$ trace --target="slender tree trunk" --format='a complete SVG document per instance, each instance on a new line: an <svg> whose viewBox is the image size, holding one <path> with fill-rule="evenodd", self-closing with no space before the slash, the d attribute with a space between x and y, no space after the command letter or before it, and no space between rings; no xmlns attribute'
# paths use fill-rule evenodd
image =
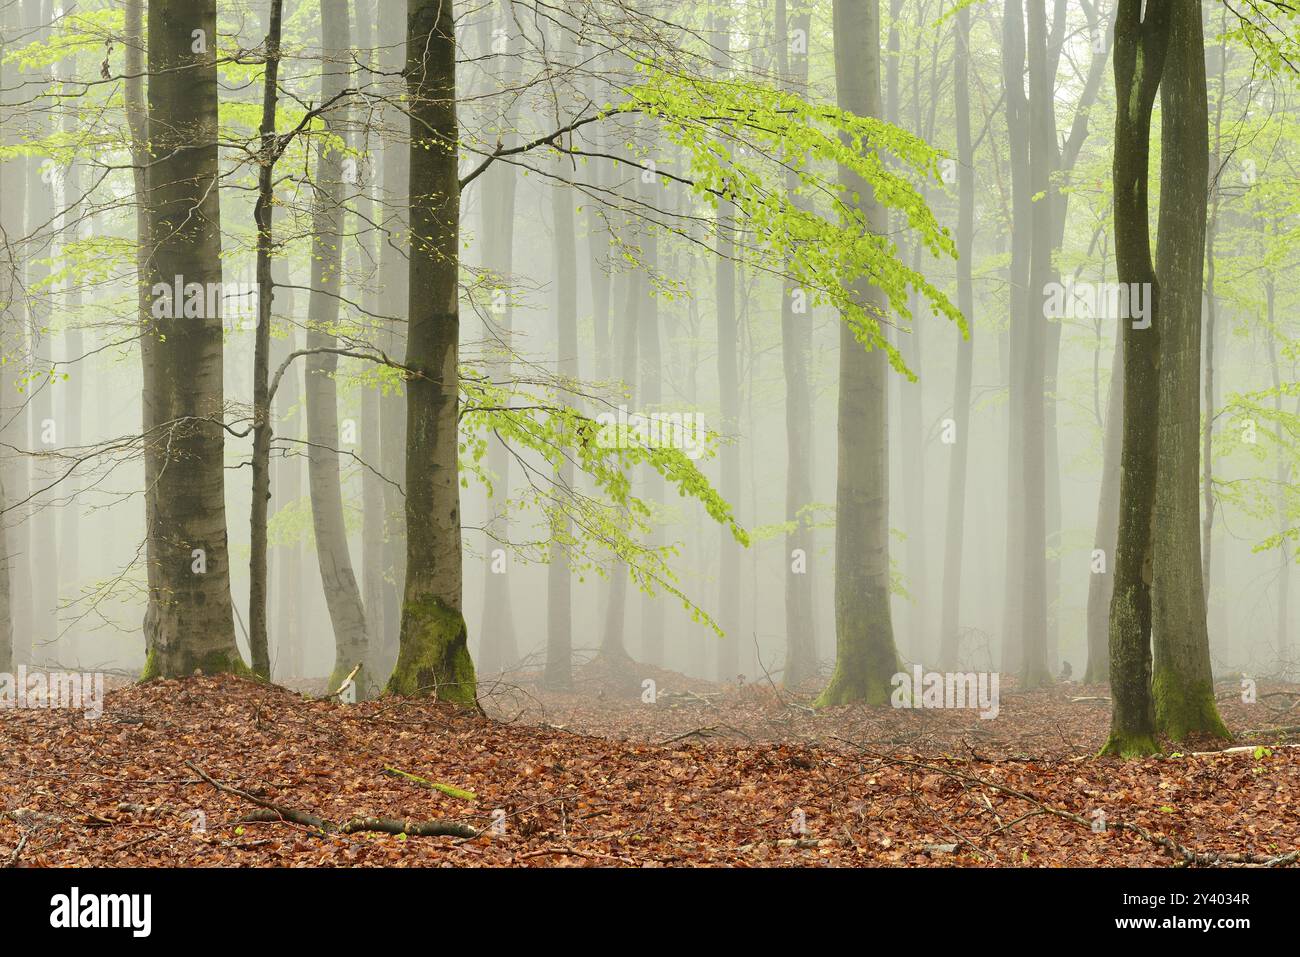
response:
<svg viewBox="0 0 1300 957"><path fill-rule="evenodd" d="M292 539L278 548L276 565L277 577L276 591L277 621L275 631L275 670L283 676L304 677L304 551L301 535L294 526ZM289 507L298 508L303 492L302 430L300 409L303 399L300 365L296 360L286 370L273 399L276 431L284 443L273 472L273 503L276 512ZM284 358L296 350L298 341L294 289L285 289L282 295L276 297L280 314L286 318L286 337L272 341L273 365L277 368Z"/></svg>
<svg viewBox="0 0 1300 957"><path fill-rule="evenodd" d="M718 429L724 439L719 450L720 472L719 492L724 499L738 508L741 489L738 435L740 420L740 390L738 372L738 340L736 302L736 277L733 205L725 199L719 199L716 208L717 256L715 264L717 367L721 421ZM717 620L725 635L718 641L715 675L717 681L735 681L739 671L741 547L728 527L723 526L718 529L720 549L718 568L719 591ZM716 3L711 8L711 31L716 48L714 68L721 76L730 50L730 21L726 10Z"/></svg>
<svg viewBox="0 0 1300 957"><path fill-rule="evenodd" d="M846 321L840 322L840 344L835 554L836 666L830 683L818 700L818 707L854 702L885 704L889 699L897 661L890 611L889 513L887 388L888 364L882 349L865 350ZM881 116L879 0L834 0L833 11L838 106L862 116ZM883 208L868 185L843 167L840 177L846 191L860 195L866 228L880 232L886 225ZM852 293L869 315L882 315L887 305L883 291L861 278L854 283Z"/></svg>
<svg viewBox="0 0 1300 957"><path fill-rule="evenodd" d="M1029 289L1032 248L1032 194L1028 181L1030 169L1030 104L1023 91L1026 47L1021 0L1004 0L1002 67L1012 184L1012 246L1008 280L1009 284L1008 440L1006 562L1001 669L1005 672L1020 672L1023 658L1023 621L1026 542L1024 502L1026 375L1029 365L1027 335L1030 322L1028 296L1015 294Z"/></svg>
<svg viewBox="0 0 1300 957"><path fill-rule="evenodd" d="M638 341L643 299L644 274L640 269L632 268L621 271L615 288L623 293L622 321L617 323L614 333L614 342L619 376L629 394L629 402L638 398L636 390ZM599 657L617 666L624 664L630 660L625 637L625 625L629 571L626 562L618 558L610 570L608 594ZM625 224L623 239L628 241L631 230L630 224Z"/></svg>
<svg viewBox="0 0 1300 957"><path fill-rule="evenodd" d="M393 657L386 653L384 637L387 630L385 596L385 512L381 410L383 390L370 381L361 390L360 454L363 464L361 471L362 501L362 600L367 613L368 657L366 665L372 685L379 685L391 666ZM367 341L377 345L385 336L385 321L377 317L382 313L380 288L382 279L375 266L381 261L383 232L375 224L381 222L382 213L377 177L367 164L364 183L359 183L363 213L357 216L358 241L353 244L365 281L361 297ZM358 28L360 47L366 68L364 80L369 84L377 83L376 70L375 26L381 15L377 4L368 3L358 8ZM354 134L357 149L365 149L363 137ZM383 152L397 147L384 140Z"/></svg>
<svg viewBox="0 0 1300 957"><path fill-rule="evenodd" d="M14 360L21 350L21 336L15 334L21 326L16 305L19 291L15 279L19 268L14 258L14 249L10 242L0 242L0 385L0 435L6 445L13 444L10 425L17 393L13 379ZM10 542L10 529L14 524L15 513L8 511L11 496L6 494L6 483L16 456L7 449L0 449L0 671L12 672L16 663L14 641L14 610L11 597L14 562ZM21 204L16 201L17 191L12 189L17 163L12 160L0 160L0 230L6 236L20 236ZM0 90L12 89L12 67L5 63L12 26L10 10L0 10ZM8 125L8 108L0 118L0 143L9 147L11 138L3 132Z"/></svg>
<svg viewBox="0 0 1300 957"><path fill-rule="evenodd" d="M1218 309L1215 254L1218 231L1221 195L1219 177L1222 171L1222 122L1227 80L1227 25L1228 7L1222 7L1219 31L1222 35L1217 54L1218 84L1214 122L1211 164L1211 208L1207 223L1206 248L1206 309L1204 339L1204 394L1205 414L1201 453L1203 507L1201 537L1203 582L1208 613L1212 585L1214 520L1217 505L1214 487L1213 454L1214 421L1218 405L1215 360Z"/></svg>
<svg viewBox="0 0 1300 957"><path fill-rule="evenodd" d="M1048 42L1045 9L1037 0L1026 0L1028 33L1030 156L1029 187L1033 195L1044 198L1032 206L1031 218L1033 242L1026 310L1023 472L1024 554L1021 600L1022 604L1020 688L1030 690L1052 682L1047 663L1046 421L1044 388L1047 323L1044 306L1047 285L1052 281L1051 246L1053 205L1050 178L1055 146L1052 140L1050 114L1054 107L1052 78L1048 71Z"/></svg>
<svg viewBox="0 0 1300 957"><path fill-rule="evenodd" d="M1117 107L1113 165L1117 269L1119 282L1148 291L1149 322L1119 318L1124 350L1123 429L1121 449L1120 507L1109 634L1112 717L1110 735L1102 753L1135 756L1156 752L1155 713L1151 693L1151 602L1154 505L1157 476L1157 414L1161 399L1158 367L1161 320L1161 292L1152 263L1148 220L1150 124L1153 102L1161 80L1168 41L1171 4L1152 5L1143 13L1144 0L1120 0L1116 23L1114 62Z"/></svg>
<svg viewBox="0 0 1300 957"><path fill-rule="evenodd" d="M235 643L224 494L223 372L222 275L219 187L216 0L154 0L148 6L149 226L153 254L148 259L154 310L156 379L146 363L146 388L158 394L160 460L156 479L145 491L152 498L159 570L156 631L145 634L149 650L145 677L246 670ZM173 284L199 291L204 302L198 316L177 314Z"/></svg>
<svg viewBox="0 0 1300 957"><path fill-rule="evenodd" d="M265 47L266 57L260 137L258 192L254 215L257 237L256 281L258 290L258 312L254 346L252 486L250 528L249 639L253 673L264 678L271 678L267 607L268 593L268 516L272 492L270 456L274 425L271 415L269 388L272 314L275 293L272 274L274 175L280 46L283 0L271 0Z"/></svg>
<svg viewBox="0 0 1300 957"><path fill-rule="evenodd" d="M60 430L54 416L53 346L49 294L43 287L50 276L56 180L43 160L33 155L26 163L27 226L23 251L30 356L27 383L28 423L27 447L37 453L52 451L53 444L48 441L51 427L57 440ZM57 613L60 569L58 559L57 510L40 501L30 514L30 558L33 612L29 636L35 662L57 660ZM35 99L29 124L38 142L53 132L50 112L39 98L49 86L50 77L42 68L40 74L31 69L24 78L24 99ZM48 41L52 17L49 0L22 0L27 42ZM55 477L47 459L40 455L31 462L33 480L37 489L47 486Z"/></svg>
<svg viewBox="0 0 1300 957"><path fill-rule="evenodd" d="M334 633L336 653L335 665L329 680L331 691L369 655L369 645L364 607L351 561L343 509L338 450L340 445L336 382L338 355L327 351L338 347L334 331L339 319L343 233L343 175L341 154L324 145L318 150L312 246L311 287L308 308L307 349L312 352L305 361L309 488L317 555L326 603ZM350 50L349 11L346 0L321 0L322 45L321 100L324 104L340 96L347 87L351 63ZM325 113L325 129L340 137L346 128L346 111L340 104ZM362 669L354 681L360 697L369 694L372 680Z"/></svg>
<svg viewBox="0 0 1300 957"><path fill-rule="evenodd" d="M1277 351L1276 318L1276 285L1270 269L1265 284L1269 361L1274 393L1273 398L1274 412L1278 422L1276 429L1278 443L1275 470L1275 505L1280 535L1277 602L1276 607L1276 649L1279 663L1278 674L1287 675L1291 669L1288 634L1290 577L1292 561L1292 546L1287 534L1290 524L1287 511L1290 477L1287 451L1288 433L1281 423L1284 415L1283 404L1283 386ZM1276 234L1276 220L1272 230Z"/></svg>
<svg viewBox="0 0 1300 957"><path fill-rule="evenodd" d="M400 388L390 388L380 399L381 451L382 470L387 480L383 486L385 520L383 570L384 577L383 640L383 661L396 660L404 589L406 546L405 507L402 485L405 469L407 399ZM388 356L397 357L405 352L405 313L408 301L409 255L409 149L399 141L389 140L383 152L384 233L380 257L381 293L379 303L385 319L377 342ZM379 17L380 68L394 84L407 62L405 18L398 16ZM388 129L396 128L404 122L402 113L393 105L386 105L381 114Z"/></svg>
<svg viewBox="0 0 1300 957"><path fill-rule="evenodd" d="M462 604L461 527L458 464L459 211L460 193L457 170L456 45L452 6L442 0L409 0L407 78L409 83L411 230L407 364L408 368L406 502L407 557L399 658L388 689L401 695L433 695L465 705L476 703L474 667L469 655Z"/></svg>
<svg viewBox="0 0 1300 957"><path fill-rule="evenodd" d="M958 343L956 373L953 397L953 420L956 441L952 446L948 485L947 534L944 562L943 601L939 663L940 670L955 671L959 661L959 639L958 626L961 592L970 414L975 321L972 270L974 230L975 174L970 122L969 77L970 61L970 8L964 7L957 12L956 54L954 61L954 113L956 125L958 178L957 271L958 307L966 319L969 331Z"/></svg>
<svg viewBox="0 0 1300 957"><path fill-rule="evenodd" d="M817 664L813 618L812 578L809 567L814 551L810 522L802 510L812 503L812 452L813 432L810 372L812 318L808 292L787 280L783 287L781 326L783 368L786 391L786 478L785 519L791 529L786 533L784 554L786 651L783 681L787 687L795 688L815 674ZM807 47L812 16L805 8L789 12L790 0L777 0L776 39L780 75L787 89L800 94L807 83L808 69ZM786 189L794 197L799 177L792 170L786 177Z"/></svg>
<svg viewBox="0 0 1300 957"><path fill-rule="evenodd" d="M478 665L481 673L498 673L515 665L519 659L518 641L513 612L510 563L499 571L497 549L510 550L509 496L512 453L498 436L488 437L487 470L492 474L493 489L486 499L484 579L481 638ZM480 184L483 263L501 295L485 318L485 347L492 358L487 364L491 377L508 388L512 380L513 332L512 284L518 179L514 163L499 162L485 171ZM492 59L500 63L497 94L509 105L496 113L494 134L503 147L514 145L518 124L518 98L507 91L517 84L522 43L511 2L502 3L507 54Z"/></svg>
<svg viewBox="0 0 1300 957"><path fill-rule="evenodd" d="M74 472L67 477L66 504L60 511L59 575L60 601L68 605L68 613L59 627L72 662L79 663L83 650L76 622L80 612L77 601L80 596L81 572L80 537L82 533L79 496L82 486L81 477ZM84 371L69 375L62 388L63 410L59 445L69 448L79 448L83 441ZM67 281L65 289L64 361L70 364L83 359L85 355L84 336L81 324L82 291L79 282ZM76 242L81 232L82 200L81 165L74 154L65 173L63 194L64 220L63 241L65 247ZM67 108L63 120L63 134L75 143L81 120L75 108ZM73 76L76 58L70 57L66 62L67 76ZM88 223L84 233L89 234Z"/></svg>
<svg viewBox="0 0 1300 957"><path fill-rule="evenodd" d="M658 301L653 290L653 284L647 279L641 283L643 312L638 323L640 382L640 400L643 408L658 413L662 402L663 376ZM662 666L664 651L664 599L662 595L642 595L642 660L651 665ZM643 466L645 498L652 502L663 502L665 498L665 482L662 475L650 465ZM648 275L657 272L659 265L658 238L652 226L645 230L642 246L645 265ZM664 542L664 531L661 517L650 515L651 527L644 543L651 548L660 548ZM657 180L652 183L642 183L642 200L648 209L663 205L656 196L659 184Z"/></svg>
<svg viewBox="0 0 1300 957"><path fill-rule="evenodd" d="M1110 608L1113 591L1119 516L1121 447L1123 430L1124 335L1118 332L1115 345L1104 426L1101 483L1094 539L1094 551L1101 553L1092 559L1087 604L1087 637L1088 659L1084 682L1100 684L1110 680L1110 657L1108 645Z"/></svg>
<svg viewBox="0 0 1300 957"><path fill-rule="evenodd" d="M161 532L156 512L156 497L149 492L156 485L166 441L159 428L169 417L165 405L167 398L161 379L159 331L151 314L149 264L152 257L147 177L149 168L148 117L145 82L144 0L126 0L124 15L125 36L124 93L126 116L130 138L133 183L135 195L137 300L142 370L141 412L142 416L145 526L145 557L147 588L147 602L143 628L147 648L152 648L157 641L164 587L161 563Z"/></svg>
<svg viewBox="0 0 1300 957"><path fill-rule="evenodd" d="M575 215L572 187L565 183L556 183L550 188L555 245L556 374L566 381L576 381L579 373L577 309L578 304L577 251ZM566 510L561 505L553 514L547 576L547 647L543 684L552 689L567 690L572 686L573 619L572 578L568 545L572 535L572 523ZM563 453L555 475L558 495L563 496L574 488L575 472L573 459ZM557 25L559 58L565 65L573 59L573 41L566 22ZM567 121L562 111L557 110L557 126ZM568 162L562 155L559 161L562 169Z"/></svg>

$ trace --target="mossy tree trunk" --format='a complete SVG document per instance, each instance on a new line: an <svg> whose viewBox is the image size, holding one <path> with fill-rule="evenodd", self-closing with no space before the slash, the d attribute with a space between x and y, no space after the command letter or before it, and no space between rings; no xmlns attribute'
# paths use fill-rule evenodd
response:
<svg viewBox="0 0 1300 957"><path fill-rule="evenodd" d="M1142 284L1149 290L1150 323L1120 320L1125 352L1119 519L1109 633L1112 704L1112 729L1102 752L1127 756L1152 753L1156 750L1154 705L1151 696L1151 654L1150 649L1154 503L1156 479L1157 413L1160 397L1157 365L1160 321L1160 291L1152 263L1148 220L1150 124L1152 108L1161 77L1168 37L1169 5L1153 4L1142 19L1143 0L1121 0L1117 14L1114 57L1117 105L1113 167L1118 281Z"/></svg>
<svg viewBox="0 0 1300 957"><path fill-rule="evenodd" d="M836 666L830 683L816 702L819 707L855 702L883 705L889 701L897 660L890 610L889 511L887 389L888 365L882 349L867 351L855 337L848 322L841 322L837 441L836 544L835 608L836 622ZM833 10L838 106L863 116L881 116L879 0L836 0ZM866 228L881 232L887 227L883 209L868 185L848 170L841 170L841 181L849 195L860 195ZM886 307L883 291L861 278L853 284L853 294L869 315L884 316Z"/></svg>
<svg viewBox="0 0 1300 957"><path fill-rule="evenodd" d="M1208 111L1201 6L1196 0L1170 0L1170 35L1161 87L1161 189L1157 255L1160 298L1159 368L1160 390L1157 444L1159 479L1155 487L1153 627L1155 649L1153 683L1157 728L1177 741L1193 731L1229 737L1214 702L1200 543L1200 387L1202 299L1209 171Z"/></svg>
<svg viewBox="0 0 1300 957"><path fill-rule="evenodd" d="M458 479L459 187L457 168L456 67L455 27L451 5L443 0L409 0L407 69L410 121L410 248L409 267L406 487L407 558L397 665L387 687L392 693L431 696L469 706L476 702L476 685L462 610L461 520Z"/></svg>

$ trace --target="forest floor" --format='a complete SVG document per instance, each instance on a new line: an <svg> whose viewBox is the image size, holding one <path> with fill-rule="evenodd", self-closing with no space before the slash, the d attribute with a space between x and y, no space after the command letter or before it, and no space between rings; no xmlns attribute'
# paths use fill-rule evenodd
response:
<svg viewBox="0 0 1300 957"><path fill-rule="evenodd" d="M530 673L482 682L484 716L425 701L384 699L351 705L233 677L160 681L109 690L97 721L69 710L0 710L0 866L774 866L889 865L949 866L1288 865L1300 850L1300 743L1300 687L1261 684L1257 703L1243 704L1238 682L1219 686L1219 706L1236 742L1186 742L1140 762L1096 757L1110 721L1106 690L1067 683L1027 694L1003 685L998 718L983 721L976 711L841 707L814 713L807 698L764 683L721 687L640 666L609 670L587 665L568 694L544 692ZM386 833L432 820L458 822L461 836ZM656 680L654 704L643 700L646 676Z"/></svg>

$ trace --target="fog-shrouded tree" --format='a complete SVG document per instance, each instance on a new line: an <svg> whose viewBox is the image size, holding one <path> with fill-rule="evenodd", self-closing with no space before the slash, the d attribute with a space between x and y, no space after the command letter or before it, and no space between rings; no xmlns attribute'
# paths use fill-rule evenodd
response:
<svg viewBox="0 0 1300 957"><path fill-rule="evenodd" d="M150 583L150 614L146 617L147 677L246 670L235 642L225 501L221 219L219 191L216 0L151 0L147 10L147 48L148 158L144 201L148 212L150 307L140 336L150 338L145 375L146 441L157 456L157 474L147 488L156 573Z"/></svg>
<svg viewBox="0 0 1300 957"><path fill-rule="evenodd" d="M316 153L312 231L311 290L308 302L304 383L306 401L309 489L317 555L322 585L335 639L335 665L330 677L332 690L369 654L366 614L349 550L340 477L340 431L336 377L339 358L336 330L340 317L344 243L357 241L344 231L344 160L340 146L347 123L346 92L354 65L351 51L350 8L345 0L320 0L320 16L322 45L321 102L337 104L323 115L325 132L337 139L322 139ZM373 681L362 672L355 678L358 691L365 694Z"/></svg>
<svg viewBox="0 0 1300 957"><path fill-rule="evenodd" d="M405 484L407 553L398 658L388 689L406 695L425 694L469 706L475 702L476 684L462 608L460 487L458 468L459 381L459 246L460 190L457 161L456 40L452 6L440 0L409 0L406 72L410 121L409 195L410 206L409 296L406 358L407 434Z"/></svg>

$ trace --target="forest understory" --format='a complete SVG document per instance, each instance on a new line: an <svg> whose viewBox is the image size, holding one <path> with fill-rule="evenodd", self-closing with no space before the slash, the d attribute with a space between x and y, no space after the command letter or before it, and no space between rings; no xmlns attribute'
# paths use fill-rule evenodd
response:
<svg viewBox="0 0 1300 957"><path fill-rule="evenodd" d="M1137 761L1095 757L1106 738L1111 708L1105 689L1066 682L1035 692L1002 691L1002 721L982 721L976 711L843 707L813 711L810 698L770 682L719 686L640 666L606 667L597 662L578 668L571 693L544 691L538 674L521 671L480 682L481 714L424 699L392 698L347 705L304 682L296 690L224 675L110 687L99 719L64 710L17 710L0 722L0 866L756 866L1294 866L1300 847L1300 685L1260 684L1256 703L1244 704L1237 679L1216 686L1219 711L1236 740L1163 742L1163 754ZM646 703L642 680L655 679L654 703Z"/></svg>

